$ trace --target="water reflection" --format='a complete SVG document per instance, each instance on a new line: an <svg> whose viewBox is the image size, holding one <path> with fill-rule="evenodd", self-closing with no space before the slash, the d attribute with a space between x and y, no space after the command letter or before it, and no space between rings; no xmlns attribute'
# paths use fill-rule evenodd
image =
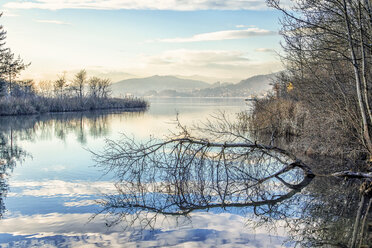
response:
<svg viewBox="0 0 372 248"><path fill-rule="evenodd" d="M96 155L96 161L109 169L116 172L120 181L117 185L118 194L111 197L104 203L105 211L116 213L118 207L124 209L113 223L129 218L137 218L147 211L165 215L187 215L194 211L203 210L207 211L216 208L245 207L252 207L257 215L268 213L269 209L273 210L278 203L290 198L307 186L315 175L304 165L299 162L285 162L286 158L276 153L271 153L266 150L242 147L230 147L225 143L220 145L213 143L184 139L180 141L164 142L149 141L146 145L138 144L128 138L117 141L108 141L104 153ZM148 221L143 221L148 225L153 226L156 222L156 218L152 216Z"/></svg>
<svg viewBox="0 0 372 248"><path fill-rule="evenodd" d="M5 210L4 199L7 195L8 189L8 178L13 171L17 163L22 161L28 154L20 147L16 144L15 139L16 134L13 130L13 126L9 126L5 129L10 131L8 132L0 130L0 217L1 219ZM5 127L2 125L0 127L2 129Z"/></svg>
<svg viewBox="0 0 372 248"><path fill-rule="evenodd" d="M292 189L286 189L276 180L270 181L259 179L259 185L255 185L254 189L248 191L247 186L252 178L244 171L231 171L231 177L226 178L219 184L213 185L210 180L212 174L216 177L216 171L206 174L204 166L201 171L195 170L191 180L185 180L185 175L181 168L175 168L162 171L147 171L140 175L135 170L130 172L135 174L136 181L127 181L128 175L121 182L116 184L116 193L107 195L105 199L100 202L103 208L100 214L104 214L107 226L114 226L118 224L135 232L150 229L155 230L161 230L165 222L171 222L179 228L190 225L195 217L202 211L217 213L237 213L245 218L247 224L246 228L264 228L267 233L285 226L287 239L283 240L286 246L315 247L372 247L371 218L368 214L370 210L370 196L360 194L359 189L362 182L330 178L314 177L305 174L300 170L291 170L285 173L281 174L281 178L301 178L295 185L292 181ZM154 177L161 175L168 174L168 180L154 183ZM234 186L228 185L228 180L234 181ZM235 178L240 178L238 186Z"/></svg>
<svg viewBox="0 0 372 248"><path fill-rule="evenodd" d="M1 152L1 161L8 161L0 173L7 176L1 178L1 200L8 209L0 222L0 246L13 247L47 246L52 247L188 247L292 247L296 245L306 247L351 247L352 239L357 248L361 243L365 247L371 246L370 234L369 195L364 195L363 205L360 190L363 180L342 180L335 178L313 177L302 167L284 165L275 158L259 153L247 154L245 149L233 152L229 148L221 149L192 146L190 150L199 151L193 160L189 153L183 153L186 143L178 147L165 147L166 152L175 156L160 158L161 164L154 166L150 159L147 164L140 163L114 171L107 177L101 175L105 172L94 167L91 155L85 148L90 148L95 151L101 150L105 138L119 140L121 131L143 140L151 134L159 136L168 133L169 121L175 118L174 103L162 102L146 113L71 113L37 116L0 118ZM178 103L185 109L185 114L181 111L181 117L193 121L196 116L203 118L217 108L206 109L203 103ZM240 158L240 163L229 163L234 156ZM216 102L208 102L207 107L214 106ZM364 191L368 190L368 184L364 184ZM119 180L112 180L115 173ZM211 161L207 154L215 157Z"/></svg>
<svg viewBox="0 0 372 248"><path fill-rule="evenodd" d="M346 180L331 178L316 178L313 183L308 186L304 192L308 196L300 200L301 209L297 214L299 218L292 218L287 222L291 233L291 240L295 241L306 247L371 247L372 243L371 235L372 235L371 229L370 202L371 197L370 193L361 192L361 188L366 182L355 180Z"/></svg>
<svg viewBox="0 0 372 248"><path fill-rule="evenodd" d="M110 118L117 114L122 114L122 112L109 112L95 112L73 113L34 115L36 116L4 117L0 117L0 216L1 218L5 210L4 199L6 196L9 188L8 181L15 167L27 158L32 158L32 154L25 150L19 143L23 141L36 142L43 140L48 140L55 138L65 141L68 134L74 134L78 142L83 145L87 143L87 136L97 138L107 136L110 131L109 124ZM129 118L143 115L143 112L126 112L125 115Z"/></svg>
<svg viewBox="0 0 372 248"><path fill-rule="evenodd" d="M212 140L195 138L181 125L181 132L165 141L154 139L144 143L140 143L126 136L118 141L108 141L102 153L95 154L96 161L106 169L115 172L119 180L116 186L116 193L109 195L101 202L108 226L120 224L127 228L160 230L165 219L171 218L176 224L192 221L192 213L204 211L238 213L246 217L253 227L264 226L269 230L277 227L278 223L284 224L288 233L287 245L300 245L304 247L362 247L371 245L370 219L369 215L371 204L371 180L367 179L360 180L346 177L341 179L331 175L315 175L310 168L287 152L275 147L246 142L219 143ZM245 138L235 135L232 139L239 141Z"/></svg>
<svg viewBox="0 0 372 248"><path fill-rule="evenodd" d="M81 144L85 144L87 136L90 136L96 138L105 136L110 132L108 125L109 121L116 115L123 114L123 112L92 111L88 112L80 112L76 113L74 112L58 114L50 114L29 116L9 117L4 117L0 118L0 133L12 133L13 136L13 140L29 140L33 141L38 140L51 139L53 136L65 141L67 135L71 133L75 134L77 139ZM144 115L144 112L125 112L124 115L128 118Z"/></svg>

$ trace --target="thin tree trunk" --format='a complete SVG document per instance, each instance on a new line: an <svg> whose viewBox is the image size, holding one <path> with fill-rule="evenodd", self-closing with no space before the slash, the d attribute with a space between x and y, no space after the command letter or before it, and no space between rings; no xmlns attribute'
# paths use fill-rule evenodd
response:
<svg viewBox="0 0 372 248"><path fill-rule="evenodd" d="M12 93L12 82L11 73L9 76L9 94L11 97Z"/></svg>
<svg viewBox="0 0 372 248"><path fill-rule="evenodd" d="M358 102L359 104L359 108L361 113L363 129L363 137L368 151L371 156L372 154L372 143L370 138L369 133L367 118L365 107L363 101L361 90L361 84L362 84L360 76L360 71L359 66L357 62L353 45L351 30L349 19L347 11L347 5L346 0L343 0L344 8L344 12L345 24L347 29L348 39L348 43L349 43L352 62L353 68L354 70L357 95Z"/></svg>
<svg viewBox="0 0 372 248"><path fill-rule="evenodd" d="M363 193L361 199L361 200L359 203L359 205L356 217L354 224L354 226L352 236L351 238L349 247L351 248L355 248L357 244L357 239L359 227L359 224L362 213L365 203L365 197Z"/></svg>
<svg viewBox="0 0 372 248"><path fill-rule="evenodd" d="M358 2L359 19L360 31L360 35L361 43L360 45L362 57L362 74L364 99L366 106L366 107L370 122L371 125L372 123L372 115L370 105L369 106L368 91L367 74L366 69L367 71L367 66L365 49L363 33L362 14L362 8L360 0Z"/></svg>
<svg viewBox="0 0 372 248"><path fill-rule="evenodd" d="M368 13L370 26L372 26L372 16L370 0L364 0L364 4L366 9Z"/></svg>
<svg viewBox="0 0 372 248"><path fill-rule="evenodd" d="M362 220L360 235L359 248L361 248L363 244L363 236L366 222L369 212L372 202L372 198L370 198L368 204L367 208L364 214L363 221Z"/></svg>

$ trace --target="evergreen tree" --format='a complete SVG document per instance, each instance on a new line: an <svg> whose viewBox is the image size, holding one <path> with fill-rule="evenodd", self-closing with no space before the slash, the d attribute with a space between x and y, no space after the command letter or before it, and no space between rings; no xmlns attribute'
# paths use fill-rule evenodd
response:
<svg viewBox="0 0 372 248"><path fill-rule="evenodd" d="M12 53L10 49L5 47L6 33L3 26L1 24L0 26L0 79L7 81L8 81L9 88L9 92L11 95L12 91L12 84L19 73L26 68L26 67L30 65L25 63L24 62L20 57L21 56L15 57L14 53ZM0 91L3 90L4 87L0 87ZM0 92L0 96L4 94L4 92ZM2 14L1 12L0 16L1 18Z"/></svg>

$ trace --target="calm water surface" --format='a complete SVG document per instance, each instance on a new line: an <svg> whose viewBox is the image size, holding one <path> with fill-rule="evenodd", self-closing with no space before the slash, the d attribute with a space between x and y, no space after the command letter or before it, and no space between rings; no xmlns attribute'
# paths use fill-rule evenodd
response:
<svg viewBox="0 0 372 248"><path fill-rule="evenodd" d="M106 225L111 214L103 213L91 218L101 211L103 207L96 201L116 192L115 183L117 179L113 173L96 167L91 154L88 150L99 151L103 148L105 139L119 139L123 133L133 137L137 140L147 140L151 134L161 138L174 129L174 122L177 112L184 124L189 125L202 121L212 114L222 111L236 113L249 108L242 99L151 99L151 108L145 112L121 113L71 113L36 116L8 117L0 118L1 158L0 201L2 218L0 222L0 247L191 247L291 247L295 244L292 240L324 240L336 233L340 236L338 242L343 242L349 238L358 201L358 195L350 183L345 188L339 187L333 189L333 195L324 193L324 188L344 184L340 181L314 182L306 190L276 207L274 214L261 212L261 218L256 218L251 208L218 209L196 211L185 217L158 216L158 224L152 228L138 228L138 223L129 224L119 222L111 226ZM320 230L322 223L328 223L328 232L319 232L313 223L317 223ZM330 209L339 207L344 209L342 215Z"/></svg>

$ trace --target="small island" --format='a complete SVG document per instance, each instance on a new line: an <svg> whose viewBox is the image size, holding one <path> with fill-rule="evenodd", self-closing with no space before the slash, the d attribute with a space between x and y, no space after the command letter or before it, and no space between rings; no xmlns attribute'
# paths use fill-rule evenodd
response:
<svg viewBox="0 0 372 248"><path fill-rule="evenodd" d="M68 82L65 75L61 76L55 81L42 81L37 84L32 80L19 81L3 80L0 81L0 116L9 115L17 115L36 114L52 112L68 112L98 110L121 110L130 111L143 110L148 107L148 103L142 99L134 97L127 97L123 98L111 97L111 92L110 87L111 83L109 79L104 79L96 77L88 78L86 70L81 70L76 74L71 82Z"/></svg>

